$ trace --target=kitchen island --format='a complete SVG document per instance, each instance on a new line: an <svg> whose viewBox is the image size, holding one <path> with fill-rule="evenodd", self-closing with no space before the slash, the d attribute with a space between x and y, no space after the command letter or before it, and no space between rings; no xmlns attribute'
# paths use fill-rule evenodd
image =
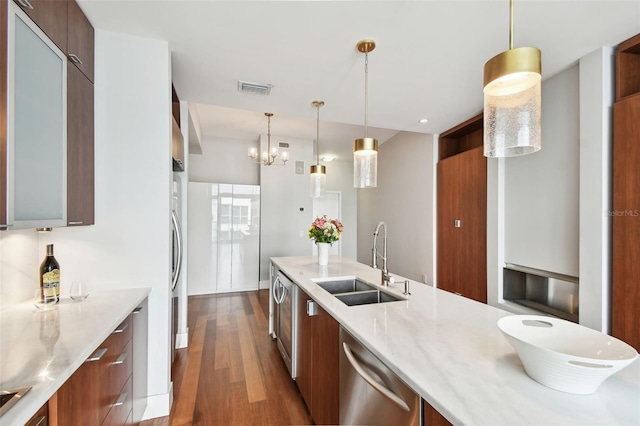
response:
<svg viewBox="0 0 640 426"><path fill-rule="evenodd" d="M381 271L348 259L332 256L328 266L319 266L316 257L277 257L270 260L348 331L362 343L426 401L452 423L458 425L640 425L640 364L638 360L605 381L596 393L589 395L573 395L546 387L536 382L527 375L517 355L497 327L497 321L510 313L412 280L409 300L348 307L311 280L319 278L342 277L357 277L369 283L381 284ZM386 290L402 295L404 278L396 276L396 283L389 286Z"/></svg>
<svg viewBox="0 0 640 426"><path fill-rule="evenodd" d="M68 297L61 298L60 302L52 307L38 308L30 301L19 304L2 312L0 316L0 388L4 390L26 387L32 387L23 397L0 418L0 424L4 426L23 425L44 405L113 331L149 295L149 288L94 292L82 302L74 302Z"/></svg>

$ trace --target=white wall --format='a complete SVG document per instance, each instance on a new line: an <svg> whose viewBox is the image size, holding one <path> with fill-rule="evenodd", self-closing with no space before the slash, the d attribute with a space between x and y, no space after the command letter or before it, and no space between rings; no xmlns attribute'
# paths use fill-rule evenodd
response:
<svg viewBox="0 0 640 426"><path fill-rule="evenodd" d="M367 264L371 263L371 249L375 227L380 221L384 221L388 228L388 271L422 282L422 274L427 274L427 283L433 283L434 269L433 255L435 235L433 225L435 218L433 213L435 151L433 135L401 132L380 146L378 157L378 186L374 189L358 189L358 261ZM378 250L382 252L381 239L378 239Z"/></svg>
<svg viewBox="0 0 640 426"><path fill-rule="evenodd" d="M342 194L342 204L341 208L342 214L339 220L344 224L344 229L341 236L342 248L342 257L357 260L357 241L358 205L357 190L353 186L353 163L344 161L332 161L334 162L325 163L327 174L326 186L328 191L340 191Z"/></svg>
<svg viewBox="0 0 640 426"><path fill-rule="evenodd" d="M289 143L289 151L290 159L285 166L260 166L261 206L260 281L269 281L269 258L280 256L307 256L312 254L312 246L307 236L308 229L313 219L312 199L309 188L310 183L309 167L313 160L313 141L309 139L300 139L272 136L272 140ZM259 152L266 149L267 135L260 135L261 148ZM300 169L296 174L296 161L304 162Z"/></svg>
<svg viewBox="0 0 640 426"><path fill-rule="evenodd" d="M607 47L597 50L579 60L580 79L580 217L579 271L580 281L580 324L605 332L610 332L611 259L611 218L607 213L612 207L611 179L612 173L612 109L614 94L613 76L614 62L614 48Z"/></svg>
<svg viewBox="0 0 640 426"><path fill-rule="evenodd" d="M218 138L203 136L202 145L203 154L189 154L189 181L194 182L224 183L254 185L259 184L259 165L248 158L247 153L250 146L254 147L258 144L256 140L250 141L246 140Z"/></svg>
<svg viewBox="0 0 640 426"><path fill-rule="evenodd" d="M0 311L34 297L35 292L39 287L39 266L44 257L44 250L39 251L39 235L35 230L4 231L0 232ZM39 257L42 252L42 258Z"/></svg>
<svg viewBox="0 0 640 426"><path fill-rule="evenodd" d="M578 277L579 203L579 92L578 66L573 67L543 82L542 97L542 149L535 154L505 159L505 213L505 262Z"/></svg>
<svg viewBox="0 0 640 426"><path fill-rule="evenodd" d="M108 289L152 287L149 297L149 358L148 391L151 396L145 417L167 415L170 408L170 345L171 241L170 225L171 193L171 90L170 57L167 43L109 32L97 29L95 37L95 226L55 229L49 236L55 244L56 257L61 266L62 292L68 291L68 283L75 277L86 279L93 288Z"/></svg>

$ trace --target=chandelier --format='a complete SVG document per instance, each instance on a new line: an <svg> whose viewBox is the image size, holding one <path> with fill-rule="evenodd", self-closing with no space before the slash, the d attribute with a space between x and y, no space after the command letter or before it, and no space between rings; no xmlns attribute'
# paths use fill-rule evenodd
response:
<svg viewBox="0 0 640 426"><path fill-rule="evenodd" d="M261 159L255 162L260 163L266 166L275 165L284 166L289 159L289 154L287 149L274 146L272 148L270 138L271 138L270 121L273 113L264 112L264 114L268 119L267 148L266 150L262 152ZM258 157L258 151L256 147L250 147L248 153L248 157L256 161ZM280 157L282 164L276 163L276 158Z"/></svg>

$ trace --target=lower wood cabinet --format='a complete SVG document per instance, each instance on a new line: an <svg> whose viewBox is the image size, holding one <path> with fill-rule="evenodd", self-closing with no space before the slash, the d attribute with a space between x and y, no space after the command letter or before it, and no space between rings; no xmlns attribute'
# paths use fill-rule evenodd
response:
<svg viewBox="0 0 640 426"><path fill-rule="evenodd" d="M114 426L138 424L141 420L146 407L147 385L148 299L145 298L141 303L111 334L59 389L48 402L50 424L59 426L74 425L105 425Z"/></svg>
<svg viewBox="0 0 640 426"><path fill-rule="evenodd" d="M423 426L449 426L452 424L434 408L429 404L423 400Z"/></svg>
<svg viewBox="0 0 640 426"><path fill-rule="evenodd" d="M325 311L302 290L298 288L298 345L297 374L296 381L313 419L316 424L339 424L339 366L340 324Z"/></svg>

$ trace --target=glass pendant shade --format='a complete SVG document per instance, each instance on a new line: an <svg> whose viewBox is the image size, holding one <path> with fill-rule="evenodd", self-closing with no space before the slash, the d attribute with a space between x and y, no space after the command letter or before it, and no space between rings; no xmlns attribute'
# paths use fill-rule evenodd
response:
<svg viewBox="0 0 640 426"><path fill-rule="evenodd" d="M489 157L508 157L524 155L541 150L541 60L540 50L532 47L521 47L503 52L487 62L484 69L484 156Z"/></svg>
<svg viewBox="0 0 640 426"><path fill-rule="evenodd" d="M310 165L310 196L314 198L326 196L326 167L322 165Z"/></svg>
<svg viewBox="0 0 640 426"><path fill-rule="evenodd" d="M354 188L373 188L377 187L377 165L378 143L377 139L371 138L361 138L354 141Z"/></svg>

